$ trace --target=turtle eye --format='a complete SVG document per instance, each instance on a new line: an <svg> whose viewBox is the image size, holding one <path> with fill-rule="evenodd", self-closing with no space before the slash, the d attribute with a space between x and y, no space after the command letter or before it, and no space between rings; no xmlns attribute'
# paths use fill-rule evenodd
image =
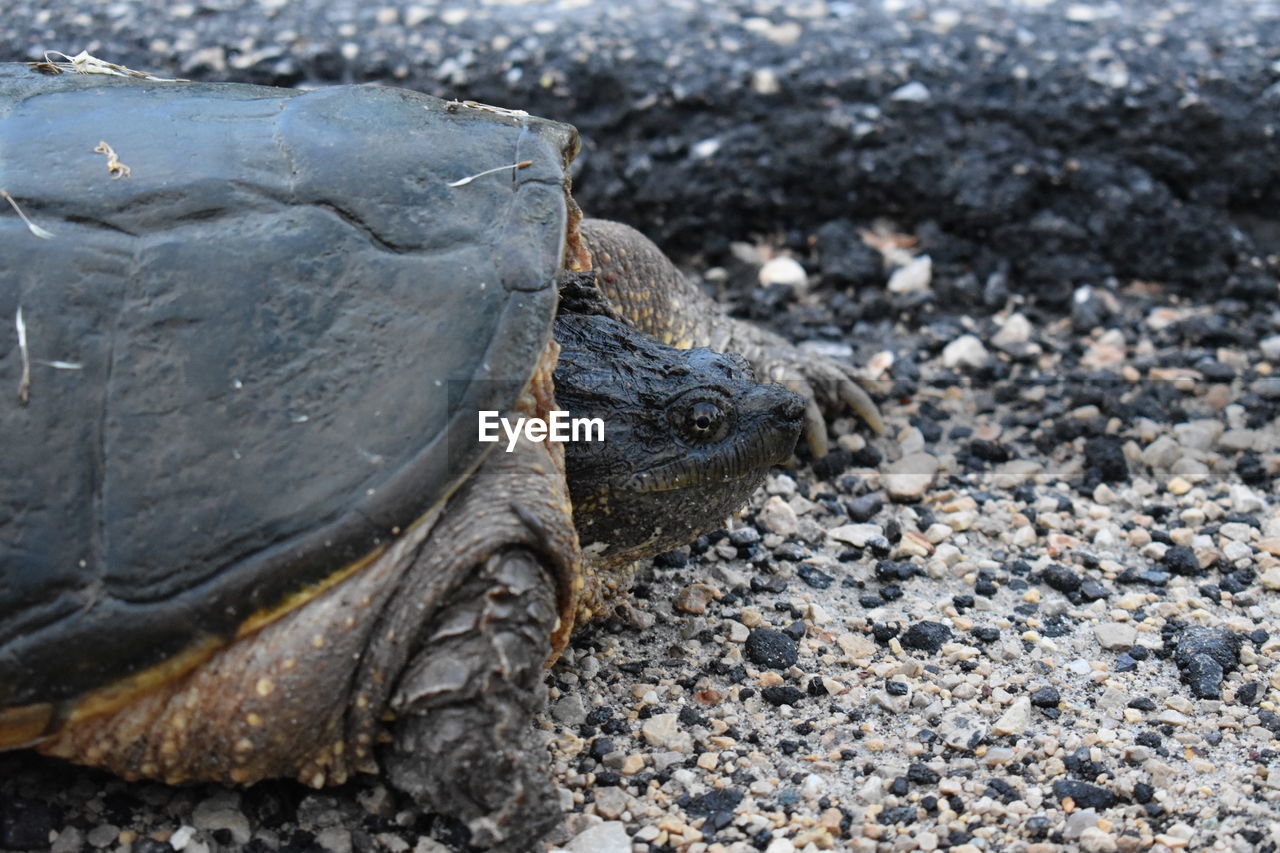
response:
<svg viewBox="0 0 1280 853"><path fill-rule="evenodd" d="M681 407L682 411L675 412L676 426L682 438L692 444L701 444L718 441L724 437L728 430L728 417L723 407L715 401L701 399L689 403Z"/></svg>

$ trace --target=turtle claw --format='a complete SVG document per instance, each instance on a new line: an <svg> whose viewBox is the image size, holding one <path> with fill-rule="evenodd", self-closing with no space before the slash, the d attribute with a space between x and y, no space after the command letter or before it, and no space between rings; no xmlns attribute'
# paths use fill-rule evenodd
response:
<svg viewBox="0 0 1280 853"><path fill-rule="evenodd" d="M878 435L885 435L886 428L878 408L865 390L850 380L841 380L838 387L841 400Z"/></svg>
<svg viewBox="0 0 1280 853"><path fill-rule="evenodd" d="M827 424L821 408L816 399L811 389L802 382L787 383L804 398L806 407L805 417L804 434L811 451L815 458L821 458L829 452L829 445L827 437Z"/></svg>
<svg viewBox="0 0 1280 853"><path fill-rule="evenodd" d="M756 368L757 374L782 383L806 400L805 437L813 456L818 459L830 451L827 435L827 419L823 412L838 412L846 407L877 434L885 434L885 424L877 407L850 366L823 356L806 354L787 342L761 330L753 330L757 339L768 344L765 357L748 358ZM743 348L757 356L763 346L754 350L749 346Z"/></svg>

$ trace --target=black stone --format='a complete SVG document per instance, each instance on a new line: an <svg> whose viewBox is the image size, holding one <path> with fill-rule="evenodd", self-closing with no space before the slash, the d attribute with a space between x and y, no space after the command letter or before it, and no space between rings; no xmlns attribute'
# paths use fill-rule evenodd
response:
<svg viewBox="0 0 1280 853"><path fill-rule="evenodd" d="M1093 479L1097 482L1112 483L1126 482L1129 478L1127 463L1120 440L1112 436L1098 436L1088 440L1085 445L1086 464L1088 471L1088 479Z"/></svg>
<svg viewBox="0 0 1280 853"><path fill-rule="evenodd" d="M994 596L998 591L998 587L996 583L989 579L980 578L975 584L974 589L975 594L990 598Z"/></svg>
<svg viewBox="0 0 1280 853"><path fill-rule="evenodd" d="M1241 641L1235 634L1224 629L1216 629L1197 626L1189 626L1178 632L1175 642L1174 662L1181 667L1193 657L1206 654L1211 657L1225 670L1233 670L1238 663Z"/></svg>
<svg viewBox="0 0 1280 853"><path fill-rule="evenodd" d="M921 763L913 763L909 765L906 777L911 783L921 785L932 785L937 783L940 779L940 775L925 764Z"/></svg>
<svg viewBox="0 0 1280 853"><path fill-rule="evenodd" d="M683 808L688 812L695 815L710 815L718 813L725 813L732 814L744 796L741 790L731 787L714 790L691 799Z"/></svg>
<svg viewBox="0 0 1280 853"><path fill-rule="evenodd" d="M1079 591L1081 598L1087 601L1092 601L1104 599L1108 597L1110 592L1104 585L1097 581L1092 579L1082 581Z"/></svg>
<svg viewBox="0 0 1280 853"><path fill-rule="evenodd" d="M796 568L797 575L809 586L816 589L826 589L830 587L834 580L832 576L812 566L802 564Z"/></svg>
<svg viewBox="0 0 1280 853"><path fill-rule="evenodd" d="M900 626L896 623L873 623L872 628L872 635L878 644L885 645L892 639L900 634L901 630Z"/></svg>
<svg viewBox="0 0 1280 853"><path fill-rule="evenodd" d="M788 625L783 629L783 633L798 643L806 635L806 624L801 620L797 619Z"/></svg>
<svg viewBox="0 0 1280 853"><path fill-rule="evenodd" d="M911 625L903 635L901 642L904 647L917 649L932 653L938 651L943 643L950 639L952 635L950 628L939 622L925 620Z"/></svg>
<svg viewBox="0 0 1280 853"><path fill-rule="evenodd" d="M884 275L884 261L880 253L861 238L860 230L849 219L837 219L825 223L816 232L816 248L819 259L819 266L824 280L843 286L877 286L883 283Z"/></svg>
<svg viewBox="0 0 1280 853"><path fill-rule="evenodd" d="M1183 678L1191 687L1193 694L1200 698L1219 698L1224 674L1238 666L1241 640L1229 630L1192 626L1181 630L1174 639L1173 659Z"/></svg>
<svg viewBox="0 0 1280 853"><path fill-rule="evenodd" d="M1220 698L1221 690L1221 684L1225 674L1221 665L1209 655L1197 655L1190 658L1185 667L1181 668L1182 677L1190 686L1193 694L1197 697L1215 699Z"/></svg>
<svg viewBox="0 0 1280 853"><path fill-rule="evenodd" d="M784 669L795 664L798 658L798 650L796 641L781 632L767 628L756 628L751 631L745 645L745 651L749 660L758 665L774 669Z"/></svg>
<svg viewBox="0 0 1280 853"><path fill-rule="evenodd" d="M1042 687L1033 692L1030 697L1031 703L1037 707L1046 708L1056 707L1060 702L1060 695L1058 690L1052 687Z"/></svg>
<svg viewBox="0 0 1280 853"><path fill-rule="evenodd" d="M1161 562L1171 573L1190 576L1200 575L1204 572L1193 550L1185 546L1174 546L1167 549Z"/></svg>
<svg viewBox="0 0 1280 853"><path fill-rule="evenodd" d="M1006 462L1010 457L1008 449L994 442L983 439L975 439L969 443L969 452L975 457L982 460L995 463Z"/></svg>
<svg viewBox="0 0 1280 853"><path fill-rule="evenodd" d="M763 688L761 692L762 698L774 706L789 705L796 705L805 697L805 693L796 687L789 685L782 685Z"/></svg>
<svg viewBox="0 0 1280 853"><path fill-rule="evenodd" d="M1074 801L1076 808L1085 809L1090 808L1099 809L1108 808L1116 803L1116 796L1109 791L1096 785L1076 780L1058 780L1053 783L1052 788L1054 798L1061 801L1069 797Z"/></svg>
<svg viewBox="0 0 1280 853"><path fill-rule="evenodd" d="M972 629L971 633L979 642L986 643L996 642L1000 636L1000 632L998 628L987 626L977 626Z"/></svg>
<svg viewBox="0 0 1280 853"><path fill-rule="evenodd" d="M777 559L797 562L805 558L807 553L803 546L793 542L785 542L772 551L774 555Z"/></svg>
<svg viewBox="0 0 1280 853"><path fill-rule="evenodd" d="M1052 824L1047 817L1041 815L1038 815L1028 818L1025 825L1031 838L1036 839L1044 838Z"/></svg>
<svg viewBox="0 0 1280 853"><path fill-rule="evenodd" d="M845 450L835 450L816 460L812 464L813 473L819 480L831 481L836 479L848 469L855 466L854 454Z"/></svg>
<svg viewBox="0 0 1280 853"><path fill-rule="evenodd" d="M654 563L659 567L677 569L687 567L689 560L688 552L684 549L678 549L657 555L654 559Z"/></svg>
<svg viewBox="0 0 1280 853"><path fill-rule="evenodd" d="M880 512L884 505L883 497L877 493L869 493L849 501L846 505L846 509L851 519L856 522L863 523L869 522Z"/></svg>
<svg viewBox="0 0 1280 853"><path fill-rule="evenodd" d="M1078 590L1082 583L1082 578L1078 574L1059 564L1052 564L1042 572L1043 581L1052 588L1064 593L1069 593Z"/></svg>
<svg viewBox="0 0 1280 853"><path fill-rule="evenodd" d="M707 724L707 719L706 715L689 706L683 706L678 713L678 719L681 725L688 727Z"/></svg>

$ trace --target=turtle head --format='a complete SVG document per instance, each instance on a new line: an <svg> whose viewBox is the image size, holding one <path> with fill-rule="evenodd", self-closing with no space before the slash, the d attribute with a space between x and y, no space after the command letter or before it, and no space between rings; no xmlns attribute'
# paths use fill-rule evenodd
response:
<svg viewBox="0 0 1280 853"><path fill-rule="evenodd" d="M566 472L574 509L574 521L585 553L597 568L619 566L675 548L717 527L748 500L772 466L785 463L792 455L805 412L801 398L777 384L759 384L743 357L701 349L679 350L662 344L606 316L561 314L555 332L562 349L555 375L557 404L575 418L600 419L604 439L566 443Z"/></svg>

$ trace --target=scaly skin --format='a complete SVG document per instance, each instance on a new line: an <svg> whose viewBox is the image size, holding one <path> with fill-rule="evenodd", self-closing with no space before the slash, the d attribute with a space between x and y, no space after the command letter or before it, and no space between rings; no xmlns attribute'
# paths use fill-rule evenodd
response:
<svg viewBox="0 0 1280 853"><path fill-rule="evenodd" d="M827 454L828 444L823 407L835 411L846 405L879 434L885 430L880 414L868 395L856 384L859 380L850 366L823 356L807 355L777 334L730 316L695 284L686 279L657 246L631 227L607 220L587 219L580 224L580 235L591 253L594 268L599 272L599 286L614 309L631 325L670 345L684 349L704 346L718 352L744 355L761 381L778 381L802 396L806 403L805 436L816 457Z"/></svg>

